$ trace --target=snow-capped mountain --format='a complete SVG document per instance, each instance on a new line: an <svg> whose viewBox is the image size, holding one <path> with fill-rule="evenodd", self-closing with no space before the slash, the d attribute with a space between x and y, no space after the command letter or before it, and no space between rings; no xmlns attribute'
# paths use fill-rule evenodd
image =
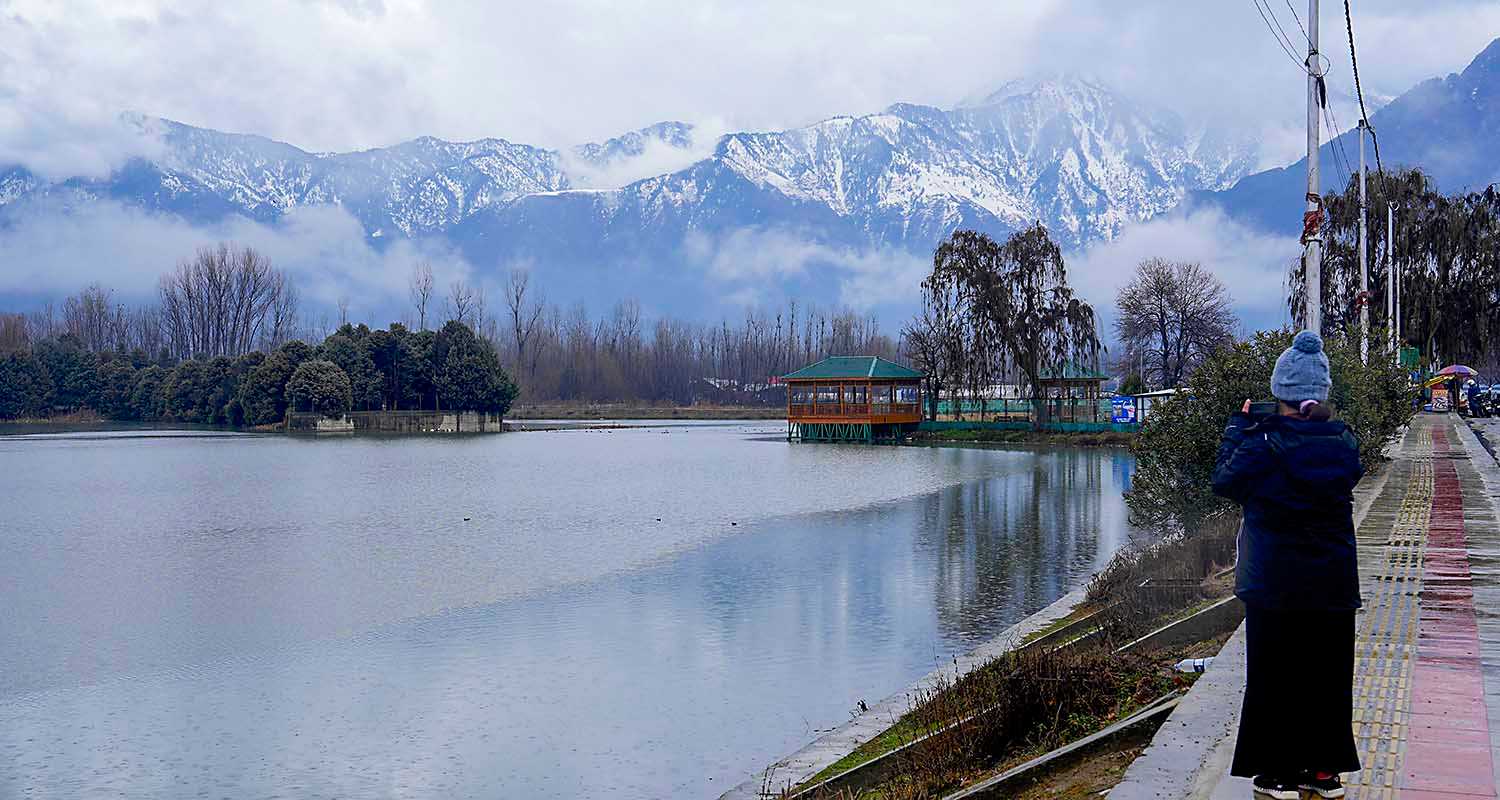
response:
<svg viewBox="0 0 1500 800"><path fill-rule="evenodd" d="M821 246L900 251L924 256L955 227L974 227L1000 235L1040 219L1069 247L1114 237L1124 225L1170 210L1187 192L1228 188L1255 166L1255 147L1125 98L1095 81L1070 75L1016 82L951 110L901 103L871 115L832 118L786 131L733 133L699 142L691 125L668 121L606 141L560 151L495 139L458 143L425 137L390 147L347 153L312 153L258 136L223 133L163 120L140 121L159 134L159 157L134 160L105 179L42 180L20 167L0 168L0 217L38 197L78 206L103 198L201 223L240 215L272 225L297 208L335 203L356 216L373 242L442 236L480 266L520 258L561 269L577 264L601 270L630 263L692 269L691 243L744 230L783 230Z"/></svg>

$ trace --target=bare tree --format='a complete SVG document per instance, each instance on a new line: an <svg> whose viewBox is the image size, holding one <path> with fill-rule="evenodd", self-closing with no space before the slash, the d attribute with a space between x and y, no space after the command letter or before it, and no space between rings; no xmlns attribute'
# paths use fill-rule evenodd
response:
<svg viewBox="0 0 1500 800"><path fill-rule="evenodd" d="M1154 388L1168 388L1180 385L1215 348L1232 339L1238 321L1232 310L1230 297L1222 282L1197 262L1174 262L1153 258L1139 263L1131 280L1117 294L1118 317L1115 322L1116 334L1126 350L1124 361L1139 366L1143 378Z"/></svg>
<svg viewBox="0 0 1500 800"><path fill-rule="evenodd" d="M339 315L339 323L341 327L348 324L348 313L350 302L350 298L346 295L341 295L337 301L337 307Z"/></svg>
<svg viewBox="0 0 1500 800"><path fill-rule="evenodd" d="M902 329L902 350L917 369L924 372L926 385L925 397L928 401L927 416L935 420L941 393L961 383L965 352L964 327L966 298L950 272L934 273L922 282L922 305L917 315Z"/></svg>
<svg viewBox="0 0 1500 800"><path fill-rule="evenodd" d="M539 292L530 297L530 272L524 269L512 269L508 277L505 300L510 316L517 372L526 371L522 384L523 388L528 385L535 372L535 364L527 360L528 346L532 341L545 307L544 301Z"/></svg>
<svg viewBox="0 0 1500 800"><path fill-rule="evenodd" d="M30 347L30 338L28 334L28 325L24 315L17 313L0 313L0 354L19 351L27 351Z"/></svg>
<svg viewBox="0 0 1500 800"><path fill-rule="evenodd" d="M124 348L128 340L128 314L123 305L114 304L112 291L95 282L73 296L66 298L63 305L63 327L80 341L85 348L93 352L99 352Z"/></svg>
<svg viewBox="0 0 1500 800"><path fill-rule="evenodd" d="M276 285L274 289L274 298L270 307L266 344L267 348L276 348L295 337L295 328L299 305L299 298L294 286L284 272L276 271L274 278Z"/></svg>
<svg viewBox="0 0 1500 800"><path fill-rule="evenodd" d="M409 293L417 318L417 327L419 331L427 329L427 309L434 290L434 277L430 263L424 261L415 266L409 280Z"/></svg>
<svg viewBox="0 0 1500 800"><path fill-rule="evenodd" d="M234 250L225 242L215 247L203 248L195 256L161 278L159 289L164 336L170 350L177 356L236 356L257 348L265 331L267 318L289 286L286 277L263 256L251 248Z"/></svg>
<svg viewBox="0 0 1500 800"><path fill-rule="evenodd" d="M445 302L447 316L451 319L466 324L472 324L476 300L474 289L462 280L455 280L450 285L448 295Z"/></svg>

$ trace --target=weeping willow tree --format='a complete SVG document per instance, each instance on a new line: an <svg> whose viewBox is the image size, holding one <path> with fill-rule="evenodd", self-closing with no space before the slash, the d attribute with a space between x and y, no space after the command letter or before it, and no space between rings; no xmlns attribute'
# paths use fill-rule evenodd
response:
<svg viewBox="0 0 1500 800"><path fill-rule="evenodd" d="M1372 331L1388 330L1385 296L1388 284L1387 253L1400 272L1401 328L1399 339L1419 347L1425 358L1440 361L1486 363L1497 360L1496 343L1500 341L1500 194L1493 185L1481 192L1453 195L1439 194L1428 177L1414 168L1394 173L1373 173L1367 180L1369 264L1369 306ZM1342 193L1325 195L1324 252L1321 279L1324 330L1348 329L1358 324L1360 272L1358 257L1359 191L1357 174ZM1293 267L1289 303L1296 319L1304 303L1304 266L1299 260ZM1395 242L1387 241L1386 208L1394 209Z"/></svg>
<svg viewBox="0 0 1500 800"><path fill-rule="evenodd" d="M1037 390L1043 373L1060 372L1068 362L1094 369L1101 349L1093 307L1074 296L1068 284L1062 252L1043 226L1038 223L1009 237L1002 245L980 231L957 230L937 246L932 273L924 283L924 301L931 293L952 294L951 304L963 314L952 328L957 363L949 366L954 381L976 398L985 399L992 385L1012 377L1033 400L1033 424L1039 426L1043 408Z"/></svg>

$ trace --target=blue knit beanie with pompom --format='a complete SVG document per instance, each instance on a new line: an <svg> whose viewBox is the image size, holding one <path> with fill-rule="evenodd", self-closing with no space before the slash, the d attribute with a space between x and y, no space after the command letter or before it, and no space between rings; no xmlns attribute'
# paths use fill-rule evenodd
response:
<svg viewBox="0 0 1500 800"><path fill-rule="evenodd" d="M1318 334L1310 330L1305 330L1296 335L1291 347L1282 352L1276 362L1271 381L1272 396L1294 406L1306 400L1326 402L1331 386L1329 362L1323 350L1323 343Z"/></svg>

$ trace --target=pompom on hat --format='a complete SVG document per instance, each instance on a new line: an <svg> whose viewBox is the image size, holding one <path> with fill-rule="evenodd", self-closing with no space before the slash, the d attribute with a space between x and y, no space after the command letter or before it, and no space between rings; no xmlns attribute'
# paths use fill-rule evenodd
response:
<svg viewBox="0 0 1500 800"><path fill-rule="evenodd" d="M1297 407L1305 401L1312 400L1326 402L1331 386L1329 363L1326 355L1323 351L1323 341L1316 332L1305 330L1296 335L1291 347L1282 352L1276 362L1271 381L1272 395L1277 399Z"/></svg>

